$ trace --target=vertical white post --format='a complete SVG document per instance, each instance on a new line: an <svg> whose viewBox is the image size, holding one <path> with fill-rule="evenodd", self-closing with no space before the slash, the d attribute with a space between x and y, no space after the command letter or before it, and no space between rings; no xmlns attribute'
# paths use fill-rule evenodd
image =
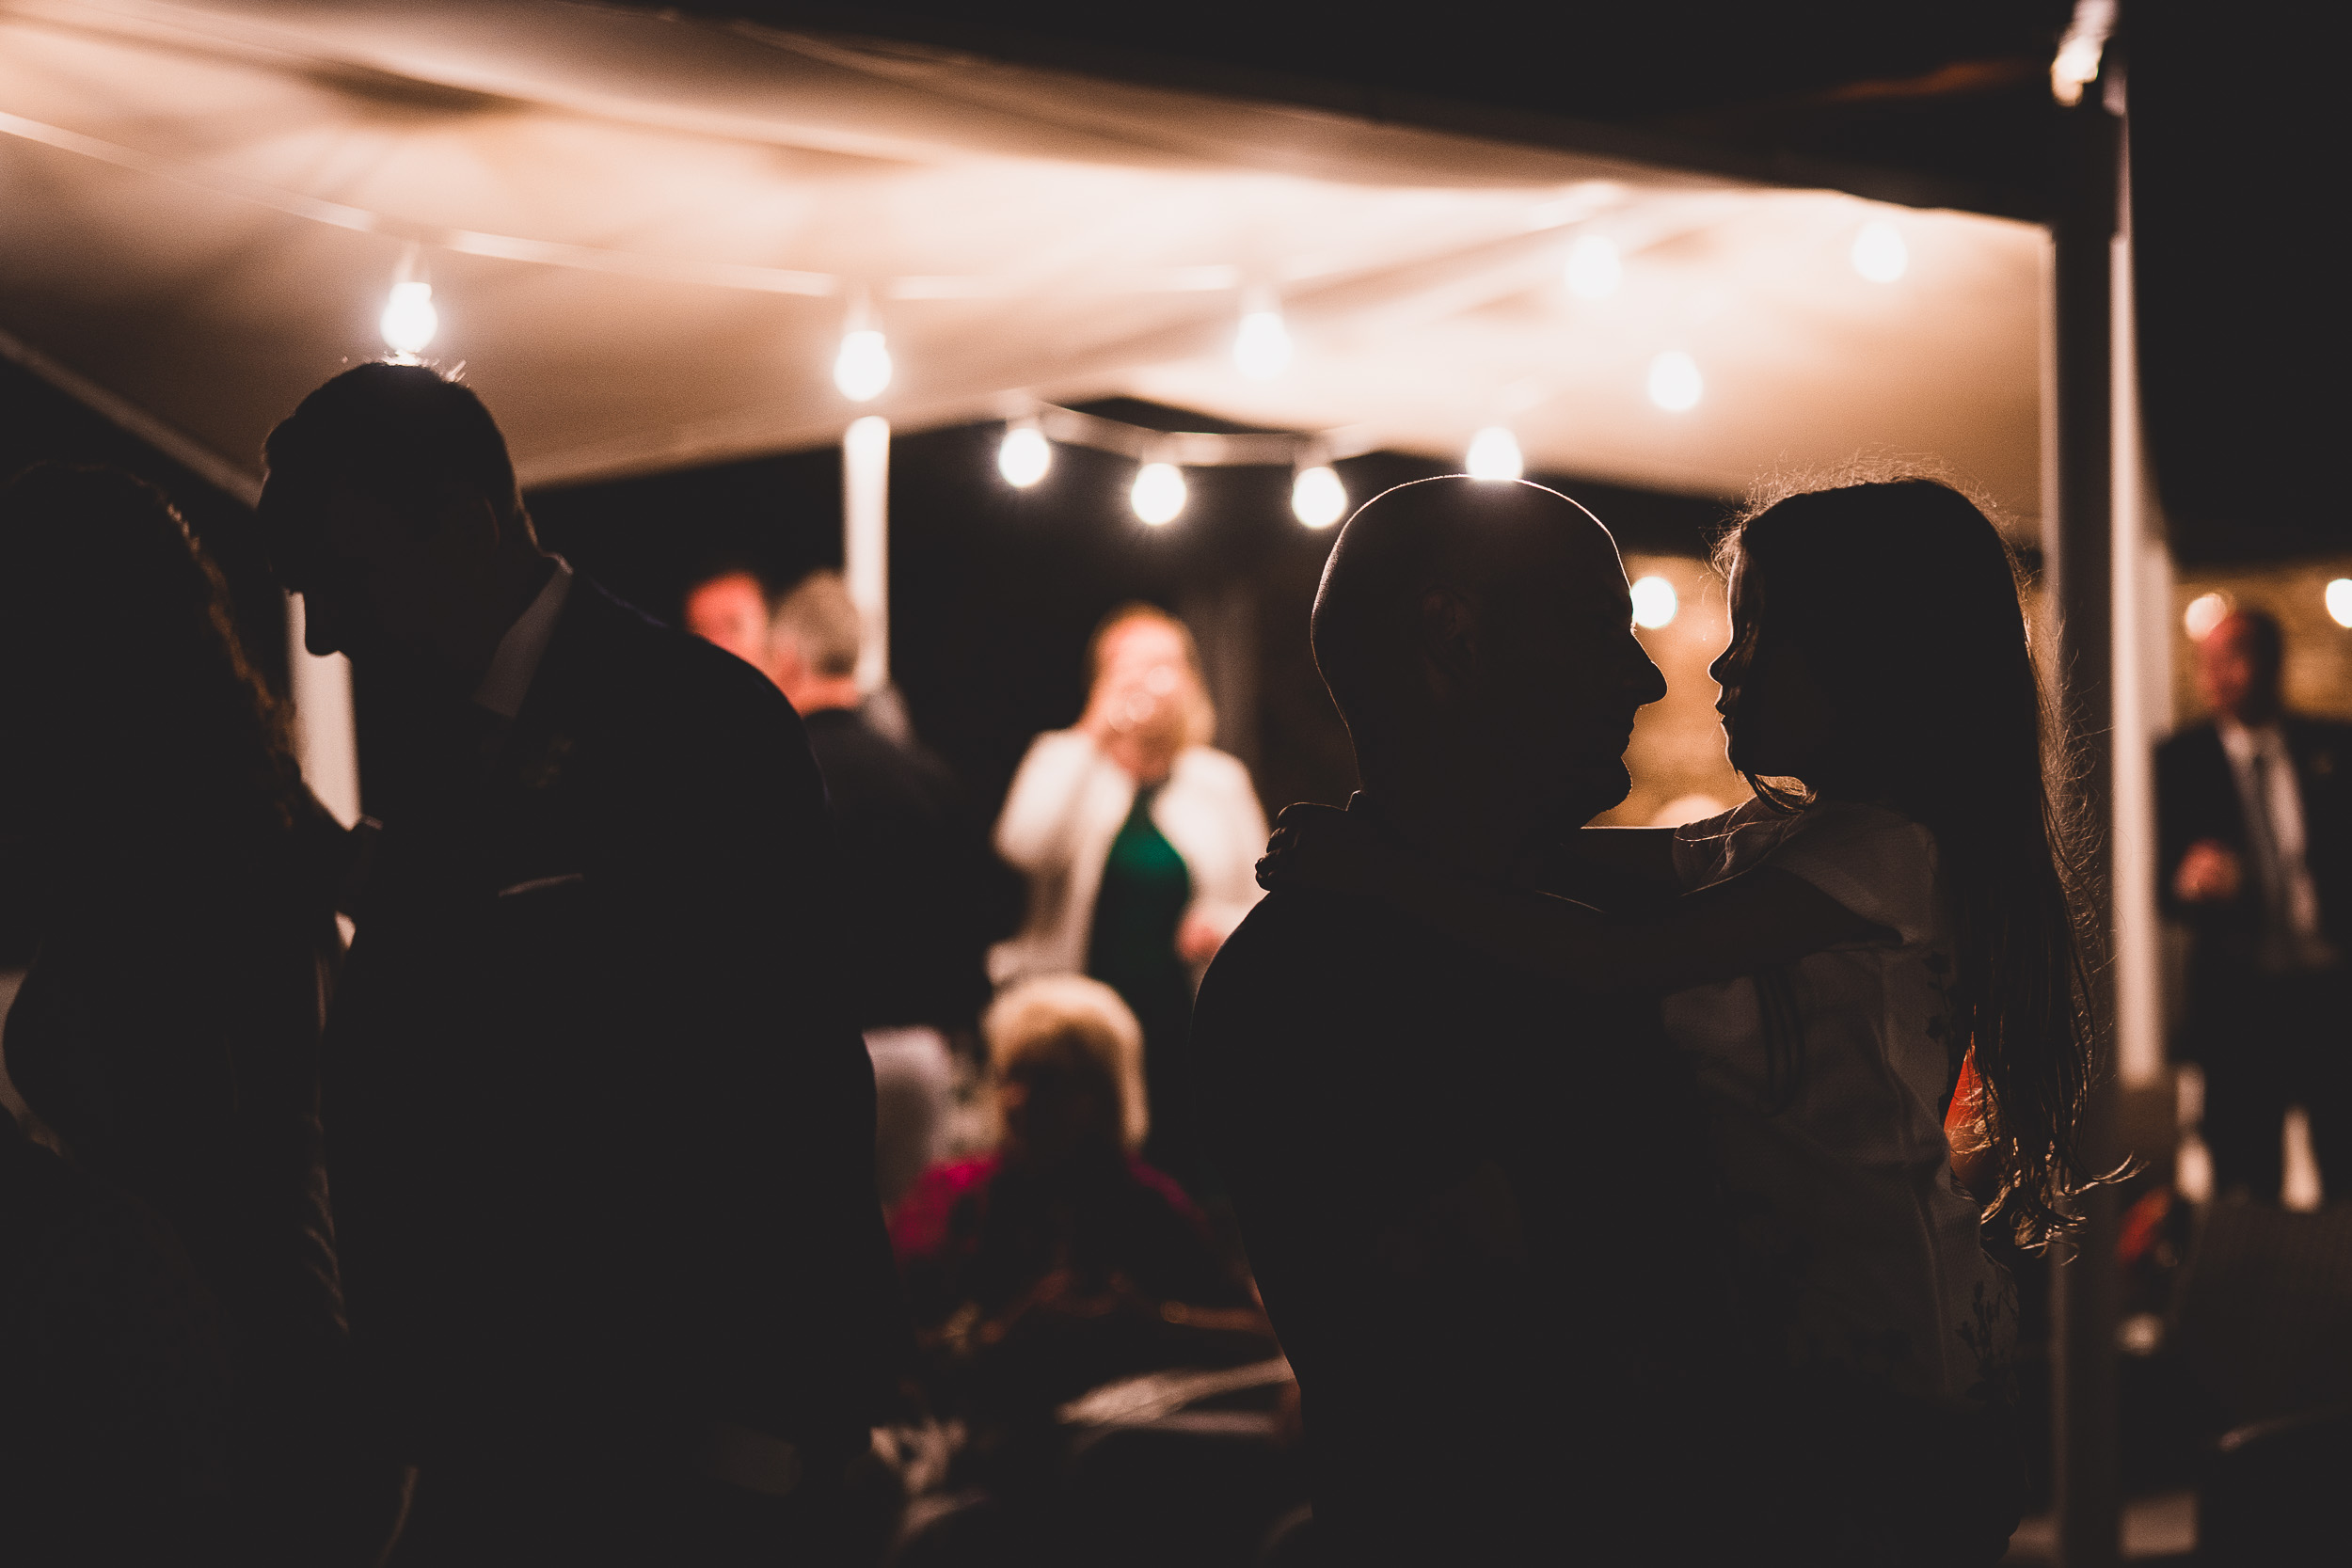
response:
<svg viewBox="0 0 2352 1568"><path fill-rule="evenodd" d="M860 690L871 693L888 683L888 482L890 426L882 416L865 416L850 423L843 442L844 578L848 593L861 613L863 642L856 673Z"/></svg>
<svg viewBox="0 0 2352 1568"><path fill-rule="evenodd" d="M313 794L345 828L358 821L360 798L351 667L342 655L314 656L305 646L305 603L298 594L287 595L288 658L295 757Z"/></svg>
<svg viewBox="0 0 2352 1568"><path fill-rule="evenodd" d="M2117 1071L2124 1086L2137 1087L2157 1082L2165 1066L2161 938L2156 893L2156 836L2152 749L2158 735L2157 711L2169 696L2151 689L2149 641L2167 636L2169 614L2162 611L2150 626L2149 563L2150 524L2138 397L2126 129L2119 138L2119 222L2110 245L2112 546L2112 681L2114 725L2112 851Z"/></svg>

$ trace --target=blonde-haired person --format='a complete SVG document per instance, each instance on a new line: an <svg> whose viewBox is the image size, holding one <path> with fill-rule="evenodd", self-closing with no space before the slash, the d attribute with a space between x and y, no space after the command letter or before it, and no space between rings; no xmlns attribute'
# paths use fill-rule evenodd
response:
<svg viewBox="0 0 2352 1568"><path fill-rule="evenodd" d="M1136 1017L1110 987L1081 975L1036 976L1009 988L989 1008L982 1024L1000 1136L993 1151L932 1166L895 1211L891 1236L943 1402L982 1420L1021 1418L1118 1377L1185 1362L1200 1354L1200 1327L1269 1335L1244 1285L1221 1259L1200 1211L1173 1180L1138 1157L1152 1120L1144 1080L1144 1037Z"/></svg>
<svg viewBox="0 0 2352 1568"><path fill-rule="evenodd" d="M1268 830L1245 765L1210 744L1216 724L1192 638L1182 623L1159 609L1135 603L1111 611L1095 633L1089 653L1091 689L1086 711L1073 728L1038 736L1016 775L996 828L996 847L1030 881L1029 913L1022 930L992 952L991 971L1000 985L1039 974L1085 974L1119 991L1142 1024L1145 1071L1158 1120L1146 1154L1197 1192L1202 1176L1186 1043L1194 987L1217 949L1260 896L1253 871Z"/></svg>

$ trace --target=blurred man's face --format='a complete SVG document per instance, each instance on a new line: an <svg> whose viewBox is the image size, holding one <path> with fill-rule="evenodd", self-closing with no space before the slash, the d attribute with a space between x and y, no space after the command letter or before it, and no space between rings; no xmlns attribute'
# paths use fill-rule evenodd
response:
<svg viewBox="0 0 2352 1568"><path fill-rule="evenodd" d="M1492 652L1483 721L1500 736L1549 817L1562 830L1577 826L1623 800L1630 787L1623 757L1639 708L1664 696L1665 680L1634 634L1629 592L1615 550L1597 536L1575 542L1554 585L1489 618Z"/></svg>
<svg viewBox="0 0 2352 1568"><path fill-rule="evenodd" d="M731 573L701 584L688 595L685 608L687 629L771 675L770 644L771 624L766 597L757 580L746 573Z"/></svg>
<svg viewBox="0 0 2352 1568"><path fill-rule="evenodd" d="M306 645L313 655L342 653L359 663L410 678L470 688L486 669L506 619L499 610L501 526L492 505L472 492L453 489L429 506L411 512L338 483L264 497L262 508L267 547L282 584L304 598Z"/></svg>
<svg viewBox="0 0 2352 1568"><path fill-rule="evenodd" d="M2277 672L2265 670L2257 650L2251 626L2242 616L2232 615L2217 625L2197 646L2197 672L2201 693L2217 714L2233 721L2259 724L2270 719L2278 706Z"/></svg>

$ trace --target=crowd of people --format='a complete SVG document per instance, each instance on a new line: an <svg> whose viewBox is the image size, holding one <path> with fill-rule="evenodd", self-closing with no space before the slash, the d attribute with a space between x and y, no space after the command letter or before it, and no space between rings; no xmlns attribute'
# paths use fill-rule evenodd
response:
<svg viewBox="0 0 2352 1568"><path fill-rule="evenodd" d="M1088 650L1092 689L1076 725L1035 739L991 833L946 770L858 682L859 612L832 573L782 584L723 562L691 587L679 630L647 618L539 546L496 423L468 387L422 366L376 364L321 386L272 433L259 516L277 577L305 601L307 640L396 696L405 766L383 818L345 829L310 794L212 566L159 491L117 472L41 466L0 496L0 808L34 880L41 945L7 1022L7 1069L30 1115L0 1132L0 1488L12 1562L321 1564L1105 1561L1067 1526L1083 1426L1223 1397L1184 1440L1248 1436L1255 1530L1270 1561L1992 1563L2020 1516L2014 1291L1983 1227L2039 1244L2067 1229L2091 1056L2067 816L2008 546L1970 499L1925 479L1837 484L1756 507L1725 540L1734 640L1712 672L1747 805L1678 830L1588 829L1629 787L1621 757L1637 710L1661 696L1609 532L1576 502L1532 483L1430 479L1368 502L1334 545L1311 626L1317 664L1350 729L1363 788L1344 809L1292 808L1271 838L1245 768L1222 751L1189 634L1148 605L1114 610ZM2279 716L2277 626L2244 615L2205 645L2217 721L2164 756L2170 896L2214 928L2201 1020L2269 1008L2271 1053L2203 1026L2224 1179L2276 1186L2276 1116L2297 1094L2335 1150L2343 1088L2309 1045L2338 974L2341 847L2310 791L2345 788L2344 732Z"/></svg>

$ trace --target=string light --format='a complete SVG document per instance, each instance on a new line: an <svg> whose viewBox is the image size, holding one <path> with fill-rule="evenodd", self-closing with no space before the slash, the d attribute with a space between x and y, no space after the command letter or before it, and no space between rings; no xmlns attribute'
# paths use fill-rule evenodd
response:
<svg viewBox="0 0 2352 1568"><path fill-rule="evenodd" d="M1181 470L1174 465L1164 462L1150 462L1139 469L1131 491L1131 503L1136 515L1145 524L1156 527L1171 521L1183 511L1186 498L1186 486Z"/></svg>
<svg viewBox="0 0 2352 1568"><path fill-rule="evenodd" d="M1850 255L1853 269L1867 280L1878 283L1892 283L1903 276L1908 266L1908 247L1903 236L1892 224L1883 219L1874 219L1864 224L1854 239Z"/></svg>
<svg viewBox="0 0 2352 1568"><path fill-rule="evenodd" d="M1515 435L1505 427L1494 426L1478 431L1471 441L1466 458L1466 470L1470 478L1491 481L1516 481L1524 473L1523 457Z"/></svg>
<svg viewBox="0 0 2352 1568"><path fill-rule="evenodd" d="M2324 601L2329 616L2342 627L2352 628L2352 578L2336 578L2327 584L2324 594Z"/></svg>
<svg viewBox="0 0 2352 1568"><path fill-rule="evenodd" d="M1700 372L1689 355L1680 351L1667 351L1657 356L1651 363L1647 379L1648 394L1655 404L1664 410L1677 413L1688 411L1700 402L1704 391L1704 381Z"/></svg>
<svg viewBox="0 0 2352 1568"><path fill-rule="evenodd" d="M1334 469L1324 463L1299 468L1295 477L1292 494L1292 509L1298 521L1308 528L1320 530L1335 524L1347 510L1347 495Z"/></svg>
<svg viewBox="0 0 2352 1568"><path fill-rule="evenodd" d="M1294 347L1279 307L1270 294L1254 294L1244 311L1232 346L1235 363L1244 375L1259 381L1277 378L1290 364Z"/></svg>
<svg viewBox="0 0 2352 1568"><path fill-rule="evenodd" d="M1034 421L1025 420L1009 425L999 449L997 462L1000 473L1008 483L1018 488L1027 488L1036 484L1045 476L1052 464L1052 447Z"/></svg>
<svg viewBox="0 0 2352 1568"><path fill-rule="evenodd" d="M1629 585L1633 617L1637 626L1649 629L1662 628L1674 621L1678 611L1678 596L1672 583L1664 578L1653 575L1642 578Z"/></svg>
<svg viewBox="0 0 2352 1568"><path fill-rule="evenodd" d="M1570 293L1580 298L1596 301L1607 298L1615 292L1621 282L1623 269L1620 249L1614 241L1603 235L1581 236L1569 248L1563 279Z"/></svg>
<svg viewBox="0 0 2352 1568"><path fill-rule="evenodd" d="M2054 101L2070 109L2079 103L2084 87L2099 76L2105 43L2112 31L2116 16L2116 0L2076 0L2071 22L2049 69Z"/></svg>
<svg viewBox="0 0 2352 1568"><path fill-rule="evenodd" d="M858 327L845 333L834 367L834 378L838 390L852 403L864 403L875 399L890 385L894 368L883 333L871 327Z"/></svg>
<svg viewBox="0 0 2352 1568"><path fill-rule="evenodd" d="M394 283L388 303L379 319L379 329L386 343L399 354L414 356L428 346L437 330L437 312L431 301L432 290L427 282L404 279Z"/></svg>
<svg viewBox="0 0 2352 1568"><path fill-rule="evenodd" d="M2231 612L2233 605L2228 595L2215 591L2198 595L2187 605L2184 616L2184 627L2191 640L2201 641L2214 630ZM2328 595L2332 612L2334 596L2332 586Z"/></svg>

